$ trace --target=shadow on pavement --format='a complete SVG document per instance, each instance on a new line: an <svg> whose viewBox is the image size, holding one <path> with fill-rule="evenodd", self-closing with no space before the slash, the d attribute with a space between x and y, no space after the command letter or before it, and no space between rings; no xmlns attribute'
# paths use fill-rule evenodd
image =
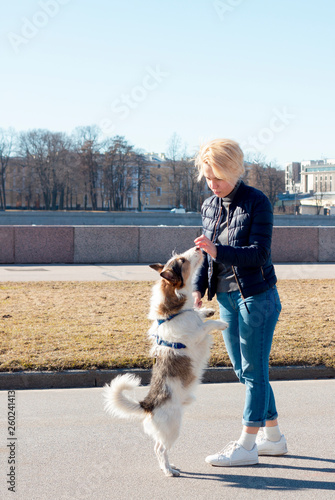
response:
<svg viewBox="0 0 335 500"><path fill-rule="evenodd" d="M188 479L197 479L211 481L218 481L226 483L227 486L238 488L260 490L288 491L309 490L324 490L335 491L335 468L328 468L306 467L282 464L259 464L253 467L257 469L284 469L294 471L303 471L308 473L308 479L299 479L280 477L267 477L254 475L250 476L248 475L213 473L197 473L181 471L181 478ZM320 461L328 463L335 464L335 460L316 457L312 457L292 455L286 455L284 459L289 459L315 461ZM234 467L235 470L246 469L243 467ZM320 481L321 477L331 481ZM213 469L224 469L217 467L213 467ZM231 472L234 469L230 468Z"/></svg>

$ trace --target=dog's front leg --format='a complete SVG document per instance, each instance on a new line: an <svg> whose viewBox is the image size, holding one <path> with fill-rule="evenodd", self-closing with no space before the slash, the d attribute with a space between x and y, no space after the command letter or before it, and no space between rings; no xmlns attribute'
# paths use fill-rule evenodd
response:
<svg viewBox="0 0 335 500"><path fill-rule="evenodd" d="M196 338L196 344L198 344L204 341L212 331L217 330L223 330L227 328L228 324L225 322L221 320L209 320L204 322L203 321L203 326L201 330L198 331L198 334Z"/></svg>
<svg viewBox="0 0 335 500"><path fill-rule="evenodd" d="M228 326L229 325L225 322L221 320L209 320L205 322L204 323L204 328L206 333L210 333L214 330L225 330Z"/></svg>
<svg viewBox="0 0 335 500"><path fill-rule="evenodd" d="M214 309L202 307L202 308L197 310L198 313L201 318L204 319L211 317L215 314L215 310Z"/></svg>

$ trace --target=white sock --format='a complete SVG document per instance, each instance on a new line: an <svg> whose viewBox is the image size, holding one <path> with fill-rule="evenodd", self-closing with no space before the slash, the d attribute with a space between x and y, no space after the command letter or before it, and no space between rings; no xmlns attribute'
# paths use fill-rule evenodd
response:
<svg viewBox="0 0 335 500"><path fill-rule="evenodd" d="M270 441L275 442L279 441L281 438L281 433L277 424L276 426L270 427L265 427L264 430L265 437Z"/></svg>
<svg viewBox="0 0 335 500"><path fill-rule="evenodd" d="M250 434L246 432L243 430L238 442L244 448L249 451L251 451L251 450L255 444L257 434Z"/></svg>

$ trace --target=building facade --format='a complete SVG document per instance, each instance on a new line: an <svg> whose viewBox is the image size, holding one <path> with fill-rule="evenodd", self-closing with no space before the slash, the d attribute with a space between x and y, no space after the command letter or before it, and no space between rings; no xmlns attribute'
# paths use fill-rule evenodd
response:
<svg viewBox="0 0 335 500"><path fill-rule="evenodd" d="M285 188L288 193L332 193L335 189L334 185L335 175L335 159L325 159L323 160L308 160L300 162L296 162L288 163L285 168Z"/></svg>
<svg viewBox="0 0 335 500"><path fill-rule="evenodd" d="M285 190L289 193L293 193L300 192L301 190L301 163L299 162L291 162L293 163L288 163L285 168Z"/></svg>
<svg viewBox="0 0 335 500"><path fill-rule="evenodd" d="M333 192L334 188L335 172L335 159L325 159L327 160L305 161L301 162L301 184L302 192L328 193Z"/></svg>
<svg viewBox="0 0 335 500"><path fill-rule="evenodd" d="M325 215L334 214L335 200L335 188L334 184L335 178L335 159L325 159L321 160L307 160L300 162L295 162L287 164L285 170L285 185L287 196L294 196L294 201L296 208L302 214L316 215L325 214Z"/></svg>

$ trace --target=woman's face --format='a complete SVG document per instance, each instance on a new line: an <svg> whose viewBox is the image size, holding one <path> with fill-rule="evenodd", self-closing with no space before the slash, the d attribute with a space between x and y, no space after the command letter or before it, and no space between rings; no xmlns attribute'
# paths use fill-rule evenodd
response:
<svg viewBox="0 0 335 500"><path fill-rule="evenodd" d="M205 164L204 163L203 170L204 176L207 182L207 184L211 191L217 196L221 198L227 197L231 192L234 189L235 185L225 180L219 179L216 177L211 167Z"/></svg>

